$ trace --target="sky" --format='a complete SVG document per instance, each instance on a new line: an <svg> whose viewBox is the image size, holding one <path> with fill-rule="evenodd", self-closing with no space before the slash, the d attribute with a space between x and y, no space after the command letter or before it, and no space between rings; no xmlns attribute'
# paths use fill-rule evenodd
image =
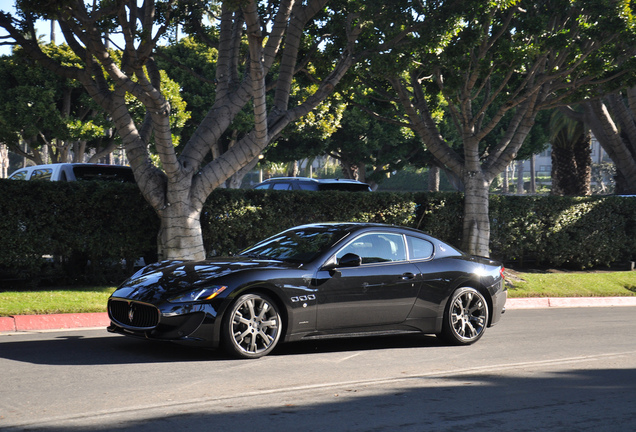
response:
<svg viewBox="0 0 636 432"><path fill-rule="evenodd" d="M41 20L36 25L38 35L44 43L50 42L51 25L50 21ZM15 0L0 0L0 10L14 14L15 12ZM59 25L56 22L55 26L56 42L59 44L64 43L64 39ZM0 46L0 55L10 55L12 48L11 46ZM117 34L111 34L111 39L115 42L113 43L122 42ZM0 36L3 36L7 34L3 29L0 29Z"/></svg>
<svg viewBox="0 0 636 432"><path fill-rule="evenodd" d="M42 21L37 24L38 36L42 35L45 42L50 42L50 22ZM0 10L14 14L15 10L14 6L15 2L14 0L0 0ZM0 55L7 55L11 54L11 46L0 46ZM61 31L56 23L56 33L58 42L62 40ZM7 33L0 29L0 35L4 36Z"/></svg>

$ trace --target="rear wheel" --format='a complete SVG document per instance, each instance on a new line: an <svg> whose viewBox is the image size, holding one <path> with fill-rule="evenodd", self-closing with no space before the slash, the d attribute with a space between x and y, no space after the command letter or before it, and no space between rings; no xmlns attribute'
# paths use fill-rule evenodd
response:
<svg viewBox="0 0 636 432"><path fill-rule="evenodd" d="M484 296L474 288L464 287L456 290L453 294L445 311L442 332L439 336L447 342L456 345L466 345L474 343L482 337L486 329L489 318L489 313L488 304Z"/></svg>
<svg viewBox="0 0 636 432"><path fill-rule="evenodd" d="M224 317L223 334L224 343L230 354L244 358L257 358L267 355L274 349L280 338L282 326L280 314L275 303L266 296L259 294L247 294L238 298L229 311Z"/></svg>

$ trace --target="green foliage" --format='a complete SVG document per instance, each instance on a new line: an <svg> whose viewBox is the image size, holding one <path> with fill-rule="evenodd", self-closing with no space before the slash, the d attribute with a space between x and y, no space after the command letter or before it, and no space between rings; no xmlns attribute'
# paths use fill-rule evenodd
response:
<svg viewBox="0 0 636 432"><path fill-rule="evenodd" d="M457 247L461 244L463 218L463 194L457 193L428 193L424 192L415 194L415 202L418 204L416 218L417 223L414 227L428 233Z"/></svg>
<svg viewBox="0 0 636 432"><path fill-rule="evenodd" d="M73 124L77 129L77 122L93 122L85 113L90 111L89 100L85 93L77 82L61 78L37 64L26 56L23 51L18 49L13 55L0 58L0 89L4 95L3 102L0 106L0 140L11 146L18 146L20 138L28 140L33 147L40 147L42 135L50 140L54 137L61 140L77 139L68 125ZM57 47L53 45L42 46L44 51L57 58L72 62L73 56L66 47Z"/></svg>
<svg viewBox="0 0 636 432"><path fill-rule="evenodd" d="M198 43L191 37L185 37L178 42L158 49L161 54L157 59L158 66L167 73L169 77L179 84L179 89L174 93L180 95L187 104L187 108L191 111L191 115L183 125L180 135L180 143L186 143L190 138L207 113L214 102L216 93L216 83L213 78L216 73L216 63L218 55L217 49L211 48L204 44ZM176 62L183 66L177 66ZM175 102L171 101L171 105Z"/></svg>
<svg viewBox="0 0 636 432"><path fill-rule="evenodd" d="M65 283L119 281L131 272L133 263L140 257L145 256L152 260L156 254L156 237L159 226L157 218L142 197L135 185L131 184L92 182L28 182L1 180L0 185L0 234L3 252L0 256L0 272L3 276L24 279L36 283L41 279Z"/></svg>
<svg viewBox="0 0 636 432"><path fill-rule="evenodd" d="M13 152L20 154L19 146L26 141L33 152L47 145L51 146L52 153L58 154L72 142L86 141L88 148L100 149L108 139L107 131L114 128L113 123L90 97L79 81L63 78L39 64L27 56L23 49L17 49L12 55L0 57L0 92L5 95L4 102L0 103L0 142L7 144ZM170 119L174 142L178 144L180 132L191 115L180 93L180 85L169 78L165 71L160 70L162 92L171 105ZM42 51L66 67L76 66L82 62L66 44L59 45L49 44L41 46ZM127 101L129 109L138 122L142 121L146 112L144 106L128 94ZM121 54L111 50L112 56L120 61ZM30 154L31 158L39 162L34 155Z"/></svg>
<svg viewBox="0 0 636 432"><path fill-rule="evenodd" d="M117 283L132 272L132 264L143 255L148 263L154 260L159 222L155 213L145 202L134 185L93 182L25 182L0 180L0 237L3 252L0 256L0 277L26 280L36 284L40 281L63 283ZM205 246L209 257L236 253L255 242L295 225L318 222L341 221L377 222L413 227L429 233L455 246L460 246L462 231L463 195L458 193L401 193L379 192L370 193L238 190L221 189L213 191L206 203L201 218ZM636 259L636 197L604 197L506 196L492 195L490 201L491 227L491 255L509 265L561 267L579 269L610 265Z"/></svg>
<svg viewBox="0 0 636 432"><path fill-rule="evenodd" d="M610 265L614 263L636 259L636 199L629 197L515 197L493 196L490 204L492 249L495 256L503 257L510 262L526 265L552 266L579 269Z"/></svg>
<svg viewBox="0 0 636 432"><path fill-rule="evenodd" d="M378 186L377 191L396 191L419 192L424 192L429 190L429 169L425 168L416 168L408 166L392 174L387 178L381 181ZM440 191L449 191L456 192L457 190L450 181L445 171L440 171Z"/></svg>
<svg viewBox="0 0 636 432"><path fill-rule="evenodd" d="M342 221L376 222L403 225L411 225L413 219L415 204L403 194L383 193L353 193L334 191L317 193L309 191L292 192L249 190L215 190L206 202L201 221L205 245L209 255L220 255L238 252L253 243L287 228L306 223Z"/></svg>

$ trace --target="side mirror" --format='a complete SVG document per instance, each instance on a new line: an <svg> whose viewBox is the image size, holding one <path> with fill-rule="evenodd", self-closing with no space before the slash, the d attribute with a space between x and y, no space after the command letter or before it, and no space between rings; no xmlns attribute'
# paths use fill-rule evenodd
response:
<svg viewBox="0 0 636 432"><path fill-rule="evenodd" d="M356 267L361 265L362 261L361 257L358 255L351 253L347 253L338 260L338 267Z"/></svg>

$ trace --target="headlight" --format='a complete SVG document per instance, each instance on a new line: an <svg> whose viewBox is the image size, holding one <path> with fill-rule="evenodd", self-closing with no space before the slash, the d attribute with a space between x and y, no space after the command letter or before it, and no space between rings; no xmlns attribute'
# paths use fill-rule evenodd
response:
<svg viewBox="0 0 636 432"><path fill-rule="evenodd" d="M190 302L211 300L226 289L226 286L213 286L209 287L203 288L181 294L172 298L168 299L169 302L174 303L181 303Z"/></svg>

